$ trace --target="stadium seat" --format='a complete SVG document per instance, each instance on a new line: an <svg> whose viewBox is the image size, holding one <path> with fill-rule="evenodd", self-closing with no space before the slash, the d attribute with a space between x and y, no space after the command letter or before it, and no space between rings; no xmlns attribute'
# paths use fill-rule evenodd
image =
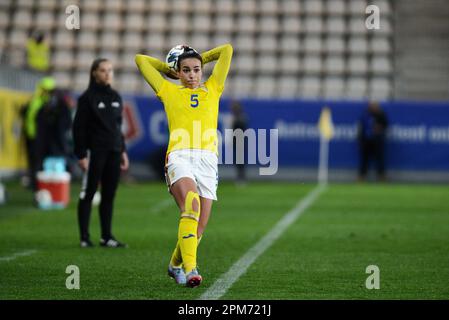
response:
<svg viewBox="0 0 449 320"><path fill-rule="evenodd" d="M83 0L81 3L81 8L83 9L83 13L96 13L102 9L103 5L102 1L96 0Z"/></svg>
<svg viewBox="0 0 449 320"><path fill-rule="evenodd" d="M211 47L213 47L227 43L232 43L234 47L235 51L240 50L240 48L237 48L236 43L236 41L234 41L229 33L217 33L219 34L215 34L211 41Z"/></svg>
<svg viewBox="0 0 449 320"><path fill-rule="evenodd" d="M190 12L191 8L190 2L189 0L183 1L185 0L172 0L171 3L171 7L170 7L174 14L186 14Z"/></svg>
<svg viewBox="0 0 449 320"><path fill-rule="evenodd" d="M370 42L369 50L374 54L372 55L383 54L388 54L392 51L390 41L385 37L373 37Z"/></svg>
<svg viewBox="0 0 449 320"><path fill-rule="evenodd" d="M188 39L187 34L180 32L174 32L176 33L170 33L167 38L168 42L167 44L168 46L167 50L176 45L183 44L188 44Z"/></svg>
<svg viewBox="0 0 449 320"><path fill-rule="evenodd" d="M323 26L323 22L321 18L322 17L316 16L318 17L313 16L311 17L307 17L304 22L304 24L305 32L309 35L323 32L324 27Z"/></svg>
<svg viewBox="0 0 449 320"><path fill-rule="evenodd" d="M104 2L103 1L103 6L107 11L112 12L120 13L120 12L123 8L123 1L121 0L108 0Z"/></svg>
<svg viewBox="0 0 449 320"><path fill-rule="evenodd" d="M346 11L346 4L345 0L334 0L330 1L327 1L326 4L326 9L327 13L329 16L344 15Z"/></svg>
<svg viewBox="0 0 449 320"><path fill-rule="evenodd" d="M13 20L13 31L15 31L18 29L26 29L30 27L33 19L32 18L31 11L27 11L23 9L15 12Z"/></svg>
<svg viewBox="0 0 449 320"><path fill-rule="evenodd" d="M289 33L295 34L299 34L300 33L302 28L301 23L302 20L298 17L294 16L286 16L286 17L282 19L282 26L281 28L282 34Z"/></svg>
<svg viewBox="0 0 449 320"><path fill-rule="evenodd" d="M304 48L307 53L315 53L319 54L321 53L323 49L323 45L320 37L316 36L307 36L304 40Z"/></svg>
<svg viewBox="0 0 449 320"><path fill-rule="evenodd" d="M359 75L362 74L366 74L368 70L368 64L365 56L351 56L348 61L348 70L351 74L355 74Z"/></svg>
<svg viewBox="0 0 449 320"><path fill-rule="evenodd" d="M306 55L303 62L303 69L306 73L310 74L314 74L322 72L322 62L320 57L316 55L312 54L313 55Z"/></svg>
<svg viewBox="0 0 449 320"><path fill-rule="evenodd" d="M208 34L204 33L203 34L199 33L195 33L190 36L188 43L190 45L200 52L203 52L210 49L211 45L210 44L210 40Z"/></svg>
<svg viewBox="0 0 449 320"><path fill-rule="evenodd" d="M175 14L171 16L169 23L170 29L173 32L184 32L189 31L190 27L190 23L187 15L185 14L179 13L175 13Z"/></svg>
<svg viewBox="0 0 449 320"><path fill-rule="evenodd" d="M97 36L93 33L87 30L81 29L82 30L78 35L77 42L77 46L82 49L96 50L97 44Z"/></svg>
<svg viewBox="0 0 449 320"><path fill-rule="evenodd" d="M75 75L74 80L72 83L74 86L75 91L82 92L87 89L89 82L89 72L88 70L86 71L77 72Z"/></svg>
<svg viewBox="0 0 449 320"><path fill-rule="evenodd" d="M263 54L265 55L260 55L257 59L256 65L256 69L258 72L265 73L269 73L273 74L277 71L279 64L279 57L272 54Z"/></svg>
<svg viewBox="0 0 449 320"><path fill-rule="evenodd" d="M214 4L215 4L215 8L214 8L217 15L228 14L232 14L234 11L234 6L233 1L215 1Z"/></svg>
<svg viewBox="0 0 449 320"><path fill-rule="evenodd" d="M255 71L256 69L256 62L253 56L249 54L239 54L234 58L234 62L233 69L240 74L241 73L251 73Z"/></svg>
<svg viewBox="0 0 449 320"><path fill-rule="evenodd" d="M125 50L131 50L135 52L140 51L140 49L143 43L141 34L136 32L131 32L129 33L125 33L124 36L123 41L123 45Z"/></svg>
<svg viewBox="0 0 449 320"><path fill-rule="evenodd" d="M365 37L351 37L349 40L349 45L348 43L349 50L351 54L357 53L362 54L367 53L368 47L367 41Z"/></svg>
<svg viewBox="0 0 449 320"><path fill-rule="evenodd" d="M298 16L298 18L301 11L300 6L300 1L296 0L282 0L284 1L280 1L280 5L282 13L283 14L289 16L287 15Z"/></svg>
<svg viewBox="0 0 449 320"><path fill-rule="evenodd" d="M276 87L276 83L272 77L268 76L258 76L255 82L255 86L254 90L256 98L269 98L274 96Z"/></svg>
<svg viewBox="0 0 449 320"><path fill-rule="evenodd" d="M274 16L267 16L259 18L259 25L258 30L263 34L270 34L277 33L279 30L279 24L278 19Z"/></svg>
<svg viewBox="0 0 449 320"><path fill-rule="evenodd" d="M200 32L208 32L211 28L211 20L209 15L201 14L196 14L192 16L192 29L195 33ZM221 29L221 26L217 26L220 27Z"/></svg>
<svg viewBox="0 0 449 320"><path fill-rule="evenodd" d="M75 33L71 31L64 28L59 28L51 41L53 45L54 45L59 49L65 50L69 50L73 48L75 45Z"/></svg>
<svg viewBox="0 0 449 320"><path fill-rule="evenodd" d="M365 0L349 0L348 3L348 11L351 15L360 17L361 16L365 16L365 10L367 6L367 4Z"/></svg>
<svg viewBox="0 0 449 320"><path fill-rule="evenodd" d="M131 13L127 15L126 14L126 18L125 25L126 33L137 33L142 31L143 30L144 22L144 18L142 14L140 13Z"/></svg>
<svg viewBox="0 0 449 320"><path fill-rule="evenodd" d="M161 32L165 31L168 27L168 22L164 14L163 13L159 13L155 12L157 13L151 13L146 20L145 24L145 28L150 31L148 32L150 33L157 32Z"/></svg>
<svg viewBox="0 0 449 320"><path fill-rule="evenodd" d="M153 50L161 50L165 48L165 38L163 33L155 32L152 32L148 33L145 40L143 44L143 47L151 52Z"/></svg>
<svg viewBox="0 0 449 320"><path fill-rule="evenodd" d="M137 91L137 89L140 85L141 79L133 72L128 72L120 74L116 80L116 86L117 90L126 92L130 92L132 93Z"/></svg>
<svg viewBox="0 0 449 320"><path fill-rule="evenodd" d="M278 68L279 68L283 75L287 74L297 74L301 69L300 57L298 55L292 54L285 54L280 56Z"/></svg>
<svg viewBox="0 0 449 320"><path fill-rule="evenodd" d="M237 11L241 14L253 15L254 14L257 12L257 6L255 1L251 0L240 0L235 3L237 7Z"/></svg>
<svg viewBox="0 0 449 320"><path fill-rule="evenodd" d="M263 1L262 1L258 4L259 6L260 13L263 15L275 15L279 13L279 5L277 1L275 0L265 0Z"/></svg>
<svg viewBox="0 0 449 320"><path fill-rule="evenodd" d="M143 13L145 10L145 0L127 0L126 7L124 8L130 12L139 13Z"/></svg>
<svg viewBox="0 0 449 320"><path fill-rule="evenodd" d="M280 47L281 51L285 53L298 54L302 49L299 37L296 35L286 35L288 36L283 36L280 41Z"/></svg>
<svg viewBox="0 0 449 320"><path fill-rule="evenodd" d="M58 50L52 55L51 60L52 65L55 70L62 71L70 70L73 67L74 63L74 56L73 51L67 50Z"/></svg>
<svg viewBox="0 0 449 320"><path fill-rule="evenodd" d="M153 12L158 13L164 13L168 11L170 5L168 1L150 1L149 4L149 11L153 13Z"/></svg>
<svg viewBox="0 0 449 320"><path fill-rule="evenodd" d="M392 84L391 84L389 79L381 77L383 78L378 77L380 78L375 78L371 79L369 86L369 95L371 99L377 99L375 100L385 99L390 97L390 93L392 88Z"/></svg>
<svg viewBox="0 0 449 320"><path fill-rule="evenodd" d="M26 0L19 0L15 1L17 2L16 4L19 8L31 10L32 6L33 8L34 3L32 1Z"/></svg>
<svg viewBox="0 0 449 320"><path fill-rule="evenodd" d="M298 96L299 86L299 82L297 77L293 76L283 76L278 80L277 85L278 98L293 98Z"/></svg>
<svg viewBox="0 0 449 320"><path fill-rule="evenodd" d="M326 58L325 65L325 72L330 75L342 75L345 71L345 60L343 56L341 55L330 55Z"/></svg>
<svg viewBox="0 0 449 320"><path fill-rule="evenodd" d="M44 11L40 11L42 12L38 12L35 18L35 27L39 30L47 31L52 29L54 27L55 23L54 15L50 12Z"/></svg>
<svg viewBox="0 0 449 320"><path fill-rule="evenodd" d="M301 87L301 96L307 98L314 98L319 96L321 91L321 85L320 78L315 76L307 76L303 78L303 79Z"/></svg>
<svg viewBox="0 0 449 320"><path fill-rule="evenodd" d="M267 35L261 34L256 41L256 50L262 54L271 53L276 52L278 49L277 38L273 35Z"/></svg>
<svg viewBox="0 0 449 320"><path fill-rule="evenodd" d="M9 24L9 15L6 13L8 12L0 11L0 28L5 29Z"/></svg>
<svg viewBox="0 0 449 320"><path fill-rule="evenodd" d="M371 60L371 64L370 69L372 73L377 75L380 74L388 74L392 72L392 67L390 61L387 57L388 56L373 56Z"/></svg>
<svg viewBox="0 0 449 320"><path fill-rule="evenodd" d="M37 2L38 8L38 10L42 10L51 11L57 8L57 0L39 0L41 1Z"/></svg>
<svg viewBox="0 0 449 320"><path fill-rule="evenodd" d="M122 25L122 20L119 14L115 12L106 12L105 14L101 25L103 30L114 31L119 31L122 29L123 23Z"/></svg>
<svg viewBox="0 0 449 320"><path fill-rule="evenodd" d="M244 52L248 52L252 53L255 49L255 39L253 36L245 34L241 34L236 37L235 44L234 44L236 51L240 52L240 51Z"/></svg>
<svg viewBox="0 0 449 320"><path fill-rule="evenodd" d="M256 21L254 16L252 15L241 15L240 17L239 15L237 22L238 26L238 30L239 32L248 33L254 33L257 29Z"/></svg>
<svg viewBox="0 0 449 320"><path fill-rule="evenodd" d="M252 92L253 82L253 78L249 76L239 75L233 79L233 86L234 92L233 96L236 97L248 97L248 93Z"/></svg>
<svg viewBox="0 0 449 320"><path fill-rule="evenodd" d="M55 78L56 83L58 87L63 88L72 89L72 80L68 72L56 72L51 75Z"/></svg>
<svg viewBox="0 0 449 320"><path fill-rule="evenodd" d="M328 18L325 25L325 32L329 34L344 34L346 31L346 23L343 17L337 17L333 16L333 17Z"/></svg>
<svg viewBox="0 0 449 320"><path fill-rule="evenodd" d="M121 42L119 34L115 32L108 31L101 34L101 38L100 43L102 48L104 49L113 50L117 50L121 46Z"/></svg>
<svg viewBox="0 0 449 320"><path fill-rule="evenodd" d="M323 1L321 0L309 0L303 2L304 6L304 11L306 15L321 15L323 12Z"/></svg>
<svg viewBox="0 0 449 320"><path fill-rule="evenodd" d="M80 30L91 30L89 31L94 32L99 29L100 29L100 23L99 18L97 13L91 12L86 12L80 15L81 20L80 23Z"/></svg>
<svg viewBox="0 0 449 320"><path fill-rule="evenodd" d="M350 77L347 82L346 88L346 92L345 96L348 98L359 99L363 98L367 96L367 82L365 77Z"/></svg>
<svg viewBox="0 0 449 320"><path fill-rule="evenodd" d="M215 20L212 24L211 28L216 31L225 32L231 32L235 29L233 17L232 15L225 15L221 14L217 16ZM218 2L221 3L221 1Z"/></svg>
<svg viewBox="0 0 449 320"><path fill-rule="evenodd" d="M339 77L328 77L324 79L324 96L327 98L338 98L342 96L344 92L345 84L343 78Z"/></svg>
<svg viewBox="0 0 449 320"><path fill-rule="evenodd" d="M85 50L87 51L79 51L75 59L76 67L79 70L89 70L90 67L95 58L97 58L95 52L90 50Z"/></svg>
<svg viewBox="0 0 449 320"><path fill-rule="evenodd" d="M191 8L192 6L192 11L196 13L202 13L206 15L210 15L212 13L213 9L212 5L212 1L206 0L190 0L192 1Z"/></svg>
<svg viewBox="0 0 449 320"><path fill-rule="evenodd" d="M10 34L9 35L8 45L13 48L19 48L23 50L26 46L27 40L28 40L28 36L25 30L17 29L19 30L12 30Z"/></svg>
<svg viewBox="0 0 449 320"><path fill-rule="evenodd" d="M367 30L365 23L365 21L364 16L360 17L351 18L349 22L349 32L353 35L361 35L366 34Z"/></svg>
<svg viewBox="0 0 449 320"><path fill-rule="evenodd" d="M343 37L341 36L328 36L324 43L324 50L329 54L340 54L345 52L346 48L345 41Z"/></svg>

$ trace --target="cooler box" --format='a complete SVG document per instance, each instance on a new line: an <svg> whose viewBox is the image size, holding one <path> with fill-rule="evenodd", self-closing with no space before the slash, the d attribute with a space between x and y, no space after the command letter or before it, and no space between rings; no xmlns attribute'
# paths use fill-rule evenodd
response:
<svg viewBox="0 0 449 320"><path fill-rule="evenodd" d="M52 208L65 208L69 204L70 198L70 174L67 172L50 172L42 171L37 173L37 178L38 192L42 190L46 190L50 193L51 197L50 203Z"/></svg>

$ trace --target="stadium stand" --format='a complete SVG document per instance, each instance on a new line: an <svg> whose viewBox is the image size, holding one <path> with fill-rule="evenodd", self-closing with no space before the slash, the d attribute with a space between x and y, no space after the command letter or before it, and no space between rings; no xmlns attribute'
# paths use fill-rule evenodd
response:
<svg viewBox="0 0 449 320"><path fill-rule="evenodd" d="M393 23L392 4L390 0L376 0L372 2L382 9L382 29L375 33L366 29L363 17L368 2L364 0L232 0L228 1L208 0L99 0L55 1L51 0L25 1L3 0L1 4L0 21L0 48L10 59L9 63L18 66L25 66L24 46L30 32L37 29L45 31L50 41L52 73L62 83L77 90L83 89L83 78L93 58L103 54L113 59L116 70L116 81L122 91L133 93L151 93L138 77L138 72L134 65L133 56L137 52L147 53L162 58L171 47L180 43L189 43L201 51L225 42L232 42L235 49L233 65L225 94L231 97L292 98L296 97L367 98L392 98L394 78ZM66 8L70 4L78 4L81 9L81 29L73 31L65 30Z"/></svg>

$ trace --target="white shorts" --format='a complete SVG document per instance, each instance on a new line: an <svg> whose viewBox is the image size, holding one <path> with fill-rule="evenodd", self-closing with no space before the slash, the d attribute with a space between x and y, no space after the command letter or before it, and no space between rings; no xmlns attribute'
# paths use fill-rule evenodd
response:
<svg viewBox="0 0 449 320"><path fill-rule="evenodd" d="M165 170L166 181L169 188L178 180L181 178L186 177L190 178L196 182L199 196L213 200L217 200L216 192L218 184L218 158L216 153L207 150L195 149L184 149L170 152L167 156Z"/></svg>

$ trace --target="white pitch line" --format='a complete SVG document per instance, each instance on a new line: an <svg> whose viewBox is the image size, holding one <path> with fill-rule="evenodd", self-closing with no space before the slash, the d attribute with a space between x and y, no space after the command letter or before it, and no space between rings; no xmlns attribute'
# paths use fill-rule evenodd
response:
<svg viewBox="0 0 449 320"><path fill-rule="evenodd" d="M295 207L284 215L282 219L257 243L251 248L224 274L205 292L199 297L199 300L216 300L223 296L232 285L238 280L240 276L244 274L254 261L274 243L291 224L295 222L298 218L317 198L326 187L326 186L320 184L308 194L305 198L301 199Z"/></svg>
<svg viewBox="0 0 449 320"><path fill-rule="evenodd" d="M0 261L8 261L8 262L13 260L17 258L18 257L24 256L28 256L33 254L37 252L37 250L26 250L28 251L24 251L15 253L11 256L4 257L0 257Z"/></svg>

